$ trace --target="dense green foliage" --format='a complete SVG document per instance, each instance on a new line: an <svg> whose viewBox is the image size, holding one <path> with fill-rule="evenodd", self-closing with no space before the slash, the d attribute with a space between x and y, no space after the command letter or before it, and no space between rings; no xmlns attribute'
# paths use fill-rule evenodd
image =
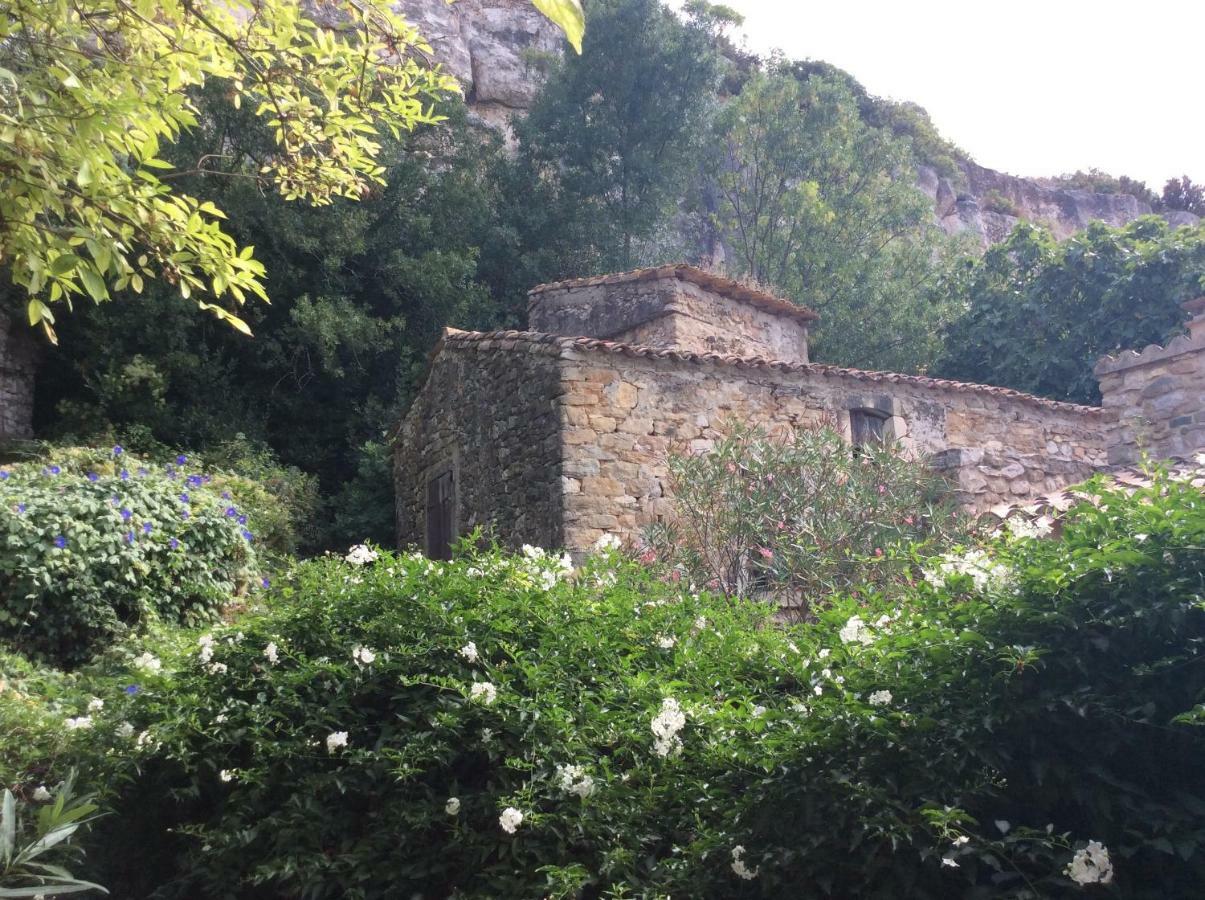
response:
<svg viewBox="0 0 1205 900"><path fill-rule="evenodd" d="M894 594L839 598L812 624L768 628L769 609L651 580L649 570L605 552L568 579L564 562L536 551L509 557L486 551L447 565L368 551L302 564L260 612L222 629L151 644L158 667L99 671L72 696L104 699L87 733L65 732L73 751L54 765L87 764L117 790L113 814L90 853L106 864L82 871L126 897L360 897L406 896L415 891L467 897L580 896L1023 898L1078 896L1074 881L1106 874L1085 864L1087 840L1104 842L1090 858L1112 867L1113 892L1133 899L1191 895L1205 875L1205 785L1199 769L1205 679L1198 658L1205 631L1205 505L1196 487L1159 480L1136 495L1100 490L1098 503L1070 511L1058 539L1036 540L1019 524L988 547L932 562L923 582ZM54 768L15 776L22 789L54 777ZM26 706L0 693L5 722Z"/></svg>
<svg viewBox="0 0 1205 900"><path fill-rule="evenodd" d="M1118 229L1094 222L1084 231L1060 243L1039 226L1020 223L1007 240L988 249L982 258L967 258L947 276L938 290L948 302L966 302L966 313L950 325L945 336L945 354L934 369L942 376L1010 387L1045 396L1086 403L1100 402L1093 366L1102 355L1162 342L1177 331L1186 316L1178 305L1205 290L1205 226L1172 230L1158 217L1145 217Z"/></svg>
<svg viewBox="0 0 1205 900"><path fill-rule="evenodd" d="M178 622L196 622L212 616L236 591L243 592L259 577L252 518L221 481L188 466L186 456L171 464L152 467L115 449L105 457L87 452L0 469L0 576L0 640L26 654L66 665L79 664L119 637L157 617ZM270 506L261 496L260 508Z"/></svg>
<svg viewBox="0 0 1205 900"><path fill-rule="evenodd" d="M669 461L670 485L678 515L671 521L653 527L646 537L659 562L690 582L735 597L768 591L797 616L814 615L829 597L842 591L882 588L905 583L913 576L916 553L934 554L950 546L959 533L957 517L941 480L924 461L906 459L890 444L854 448L832 427L804 428L780 436L736 423L710 453L672 456Z"/></svg>
<svg viewBox="0 0 1205 900"><path fill-rule="evenodd" d="M914 154L908 141L863 122L854 95L841 80L812 77L802 82L787 72L754 75L718 117L711 170L720 204L716 220L732 250L734 268L756 281L770 284L822 316L815 334L815 358L825 362L904 371L922 369L937 353L940 329L949 316L950 302L938 303L925 289L936 273L942 241L929 199L914 186Z"/></svg>
<svg viewBox="0 0 1205 900"><path fill-rule="evenodd" d="M1177 210L1189 212L1205 219L1205 185L1194 184L1186 175L1178 179L1174 178L1170 179L1165 183L1159 203L1160 208L1168 210Z"/></svg>

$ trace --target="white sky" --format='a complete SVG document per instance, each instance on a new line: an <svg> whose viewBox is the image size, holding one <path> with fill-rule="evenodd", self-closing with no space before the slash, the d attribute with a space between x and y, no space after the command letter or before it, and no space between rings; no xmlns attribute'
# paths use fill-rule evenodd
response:
<svg viewBox="0 0 1205 900"><path fill-rule="evenodd" d="M823 59L852 73L872 94L916 102L927 110L941 133L985 166L1023 176L1054 175L1092 167L1145 180L1158 193L1167 178L1187 174L1198 183L1205 182L1205 0L794 0L722 0L744 15L748 48L761 54L780 47L789 58Z"/></svg>

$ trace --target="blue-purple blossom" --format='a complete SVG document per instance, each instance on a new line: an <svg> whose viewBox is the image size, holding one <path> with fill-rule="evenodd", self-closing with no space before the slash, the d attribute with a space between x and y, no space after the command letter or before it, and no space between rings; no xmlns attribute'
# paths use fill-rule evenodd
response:
<svg viewBox="0 0 1205 900"><path fill-rule="evenodd" d="M225 516L232 518L238 516L237 510L232 506L226 508L225 512Z"/></svg>
<svg viewBox="0 0 1205 900"><path fill-rule="evenodd" d="M131 696L138 694L141 690L140 686L136 684L130 684L124 689L124 693Z"/></svg>
<svg viewBox="0 0 1205 900"><path fill-rule="evenodd" d="M137 473L140 477L144 477L149 474L149 470L145 467L138 467Z"/></svg>
<svg viewBox="0 0 1205 900"><path fill-rule="evenodd" d="M124 451L123 447L119 445L115 445L112 451L114 456L120 456Z"/></svg>
<svg viewBox="0 0 1205 900"><path fill-rule="evenodd" d="M99 478L98 474L94 472L88 472L87 475L87 479L91 482L97 482Z"/></svg>
<svg viewBox="0 0 1205 900"><path fill-rule="evenodd" d="M240 525L247 525L247 517L244 513L244 515L239 515L237 520Z"/></svg>
<svg viewBox="0 0 1205 900"><path fill-rule="evenodd" d="M144 522L142 528L144 533L150 534L152 530L152 522Z"/></svg>
<svg viewBox="0 0 1205 900"><path fill-rule="evenodd" d="M50 474L57 475L61 473L61 468L57 465L53 465L49 467Z"/></svg>
<svg viewBox="0 0 1205 900"><path fill-rule="evenodd" d="M192 486L201 486L203 480L201 476L193 474L187 477L187 483Z"/></svg>
<svg viewBox="0 0 1205 900"><path fill-rule="evenodd" d="M125 469L120 470L120 477L123 481L129 479L129 472Z"/></svg>
<svg viewBox="0 0 1205 900"><path fill-rule="evenodd" d="M261 578L261 584L264 589L267 589L271 587L271 581L269 577L265 576Z"/></svg>
<svg viewBox="0 0 1205 900"><path fill-rule="evenodd" d="M251 541L253 537L252 533L247 529L243 529L241 533L246 540Z"/></svg>
<svg viewBox="0 0 1205 900"><path fill-rule="evenodd" d="M169 545L170 549L174 550L178 549L180 543L177 538L174 537L169 540Z"/></svg>
<svg viewBox="0 0 1205 900"><path fill-rule="evenodd" d="M26 503L19 503L17 506L18 513L25 513L27 509Z"/></svg>
<svg viewBox="0 0 1205 900"><path fill-rule="evenodd" d="M125 535L125 539L128 544L133 544L135 539L135 533L132 531L128 531Z"/></svg>
<svg viewBox="0 0 1205 900"><path fill-rule="evenodd" d="M188 510L182 510L181 515L182 519L186 520L190 518L190 514Z"/></svg>
<svg viewBox="0 0 1205 900"><path fill-rule="evenodd" d="M10 477L10 473L6 470L0 470L0 480L6 480Z"/></svg>
<svg viewBox="0 0 1205 900"><path fill-rule="evenodd" d="M176 457L176 463L180 465L184 465L187 461L187 457L182 454Z"/></svg>
<svg viewBox="0 0 1205 900"><path fill-rule="evenodd" d="M66 548L67 544L67 540L64 535L59 535L54 539L54 543L57 548L62 549Z"/></svg>
<svg viewBox="0 0 1205 900"><path fill-rule="evenodd" d="M188 493L182 493L179 498L181 502L186 504L190 502L190 498Z"/></svg>
<svg viewBox="0 0 1205 900"><path fill-rule="evenodd" d="M222 499L231 500L231 495L229 491L223 491L220 495Z"/></svg>
<svg viewBox="0 0 1205 900"><path fill-rule="evenodd" d="M120 513L123 521L129 521L132 517L132 511L127 508L122 508Z"/></svg>

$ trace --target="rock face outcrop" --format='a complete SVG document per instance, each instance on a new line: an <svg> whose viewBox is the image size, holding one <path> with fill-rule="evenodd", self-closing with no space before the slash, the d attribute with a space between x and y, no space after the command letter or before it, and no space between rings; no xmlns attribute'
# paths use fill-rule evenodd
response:
<svg viewBox="0 0 1205 900"><path fill-rule="evenodd" d="M464 86L466 100L473 115L486 124L505 131L511 115L529 109L542 80L540 60L562 53L564 38L559 29L537 11L529 0L458 0L454 4L441 0L397 0L396 9L416 26L432 46L436 60Z"/></svg>
<svg viewBox="0 0 1205 900"><path fill-rule="evenodd" d="M562 33L526 0L397 0L397 9L417 26L433 47L435 59L461 81L472 117L509 137L510 118L529 109L543 80L544 63L562 53L565 45ZM925 166L918 171L918 186L933 200L937 219L947 234L970 234L983 248L1004 239L1018 222L1024 220L1045 223L1062 240L1096 219L1117 227L1153 211L1148 203L1127 194L1109 194L1047 186L1034 180L1001 173L968 161L960 164L960 177L948 178ZM1173 226L1198 223L1199 218L1187 212L1173 212L1164 215Z"/></svg>

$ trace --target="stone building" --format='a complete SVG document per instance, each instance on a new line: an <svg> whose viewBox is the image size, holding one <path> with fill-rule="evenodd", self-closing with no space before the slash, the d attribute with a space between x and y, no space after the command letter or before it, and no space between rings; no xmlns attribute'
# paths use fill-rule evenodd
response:
<svg viewBox="0 0 1205 900"><path fill-rule="evenodd" d="M948 472L962 503L976 511L1024 501L1074 483L1145 446L1155 455L1179 455L1203 441L1205 365L1204 301L1196 301L1190 336L1100 363L1104 406L1090 407L1047 400L1004 388L810 363L806 338L815 314L767 294L689 266L675 265L537 287L530 293L530 331L481 333L447 330L433 352L426 382L393 436L399 544L442 556L453 537L481 525L507 543L585 550L605 532L636 539L646 525L672 513L665 460L673 452L705 452L733 420L773 428L835 423L853 443L889 438Z"/></svg>
<svg viewBox="0 0 1205 900"><path fill-rule="evenodd" d="M0 441L11 439L27 439L32 437L33 399L34 381L37 356L37 344L29 328L16 319L0 318Z"/></svg>

